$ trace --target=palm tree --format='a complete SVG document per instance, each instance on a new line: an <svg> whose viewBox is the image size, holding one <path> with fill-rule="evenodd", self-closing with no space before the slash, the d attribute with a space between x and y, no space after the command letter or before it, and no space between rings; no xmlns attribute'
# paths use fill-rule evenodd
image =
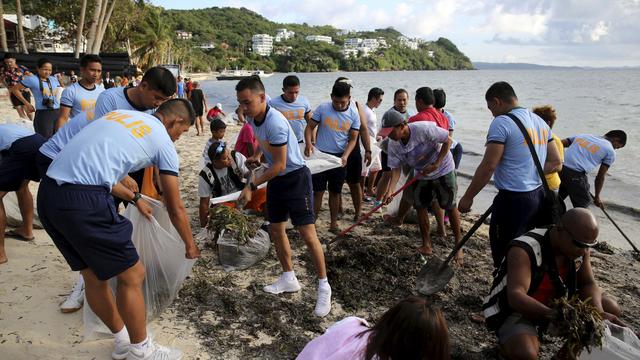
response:
<svg viewBox="0 0 640 360"><path fill-rule="evenodd" d="M87 40L87 46L86 53L92 53L93 45L94 41L96 40L98 24L99 25L102 6L102 0L95 0L95 6L91 24L88 35Z"/></svg>
<svg viewBox="0 0 640 360"><path fill-rule="evenodd" d="M92 52L96 54L99 54L102 43L109 21L114 10L115 5L117 0L112 0L108 10L107 11L107 6L108 0L105 0L103 4L103 10L101 20L97 29L96 39L94 42Z"/></svg>
<svg viewBox="0 0 640 360"><path fill-rule="evenodd" d="M132 56L137 59L137 64L142 68L149 68L162 62L163 56L170 48L172 40L171 34L168 27L162 20L158 11L150 9L145 20L139 23L139 28L132 34L131 39L133 49Z"/></svg>
<svg viewBox="0 0 640 360"><path fill-rule="evenodd" d="M20 0L16 0L16 7L17 23L18 43L20 48L21 46L22 51L24 54L28 54L28 50L26 44L24 33L23 24L23 17L22 12L21 1Z"/></svg>
<svg viewBox="0 0 640 360"><path fill-rule="evenodd" d="M76 46L74 58L78 59L79 57L80 50L82 46L82 35L84 26L86 9L87 5L87 0L82 0L82 4L79 23L77 25Z"/></svg>
<svg viewBox="0 0 640 360"><path fill-rule="evenodd" d="M3 52L7 52L8 50L6 33L4 23L4 17L3 4L2 0L0 0L0 19L3 19L0 23L0 43Z"/></svg>

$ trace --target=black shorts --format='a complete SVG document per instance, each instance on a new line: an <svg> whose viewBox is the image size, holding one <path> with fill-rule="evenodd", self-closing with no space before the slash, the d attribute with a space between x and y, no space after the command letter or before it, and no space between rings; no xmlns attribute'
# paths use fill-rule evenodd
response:
<svg viewBox="0 0 640 360"><path fill-rule="evenodd" d="M44 178L49 167L53 160L39 151L38 151L35 158L36 166L38 170L38 172L41 178Z"/></svg>
<svg viewBox="0 0 640 360"><path fill-rule="evenodd" d="M359 184L361 176L362 170L362 157L360 152L359 141L356 146L349 156L347 161L346 170L346 174L345 181L349 184Z"/></svg>
<svg viewBox="0 0 640 360"><path fill-rule="evenodd" d="M382 151L380 157L381 155L381 171L383 172L387 172L391 171L391 169L388 165L388 156L386 152Z"/></svg>
<svg viewBox="0 0 640 360"><path fill-rule="evenodd" d="M592 201L589 191L590 191L590 186L586 173L574 170L565 166L559 174L561 182L558 195L563 201L568 195L574 207L588 208Z"/></svg>
<svg viewBox="0 0 640 360"><path fill-rule="evenodd" d="M132 225L130 221L117 213L109 189L103 186L96 186L67 184L59 185L49 177L44 177L39 190L37 200L38 213L44 228L73 271L78 271L90 268L100 280L107 280L123 272L138 262L139 258L137 251L131 240L132 230Z"/></svg>
<svg viewBox="0 0 640 360"><path fill-rule="evenodd" d="M19 106L24 106L24 104L12 93L10 93L10 99L11 103L13 106L15 108ZM28 102L30 102L31 96L30 92L26 91L24 91L23 90L22 95Z"/></svg>
<svg viewBox="0 0 640 360"><path fill-rule="evenodd" d="M15 140L9 149L3 151L0 160L0 191L10 192L11 191L17 191L25 180L40 181L40 177L35 161L38 150L46 140L38 134L35 134Z"/></svg>
<svg viewBox="0 0 640 360"><path fill-rule="evenodd" d="M267 198L266 203L269 223L279 223L287 221L290 216L293 226L313 224L315 220L313 209L313 203L312 182L310 170L306 166L284 175L278 176L270 180L267 185Z"/></svg>
<svg viewBox="0 0 640 360"><path fill-rule="evenodd" d="M45 138L48 139L52 137L55 130L55 126L59 116L59 109L47 109L45 110L36 110L33 123L34 127L36 133L41 135Z"/></svg>

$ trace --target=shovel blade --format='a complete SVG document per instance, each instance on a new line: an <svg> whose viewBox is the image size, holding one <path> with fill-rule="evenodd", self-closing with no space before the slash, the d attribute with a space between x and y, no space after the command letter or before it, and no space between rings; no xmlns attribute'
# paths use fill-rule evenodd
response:
<svg viewBox="0 0 640 360"><path fill-rule="evenodd" d="M431 295L443 291L446 286L454 275L454 271L448 264L443 267L443 262L439 259L434 257L425 264L417 276L417 288L420 293L424 295Z"/></svg>

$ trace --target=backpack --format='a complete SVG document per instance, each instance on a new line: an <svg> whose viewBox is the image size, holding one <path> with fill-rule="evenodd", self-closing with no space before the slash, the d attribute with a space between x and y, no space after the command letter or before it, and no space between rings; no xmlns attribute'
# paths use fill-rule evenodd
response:
<svg viewBox="0 0 640 360"><path fill-rule="evenodd" d="M207 164L203 170L199 174L207 183L212 189L212 197L218 197L222 196L222 189L220 180L213 168L213 162ZM243 175L237 165L236 152L234 149L231 153L232 160L231 165L227 167L227 175L232 182L238 190L242 190L245 185L243 181L242 182Z"/></svg>
<svg viewBox="0 0 640 360"><path fill-rule="evenodd" d="M511 241L508 245L508 249L515 246L524 249L527 253L531 262L531 284L526 295L533 295L537 290L544 279L544 275L548 274L556 292L556 297L561 297L565 295L571 296L576 293L577 276L575 262L568 261L567 281L566 286L558 272L555 260L555 255L552 250L549 240L549 229L535 229ZM487 326L490 330L497 331L509 315L514 312L509 305L507 294L507 259L505 255L499 268L494 274L494 278L490 293L486 296L482 307ZM544 321L539 321L537 325L544 325Z"/></svg>

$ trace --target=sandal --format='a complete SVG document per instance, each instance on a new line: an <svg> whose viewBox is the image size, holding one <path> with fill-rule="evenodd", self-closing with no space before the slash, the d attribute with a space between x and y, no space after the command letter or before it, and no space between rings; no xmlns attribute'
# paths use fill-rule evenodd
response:
<svg viewBox="0 0 640 360"><path fill-rule="evenodd" d="M29 237L31 238L26 237L19 233L15 230L10 230L4 233L5 238L9 238L14 239L20 241L25 241L25 242L34 240L34 237Z"/></svg>

